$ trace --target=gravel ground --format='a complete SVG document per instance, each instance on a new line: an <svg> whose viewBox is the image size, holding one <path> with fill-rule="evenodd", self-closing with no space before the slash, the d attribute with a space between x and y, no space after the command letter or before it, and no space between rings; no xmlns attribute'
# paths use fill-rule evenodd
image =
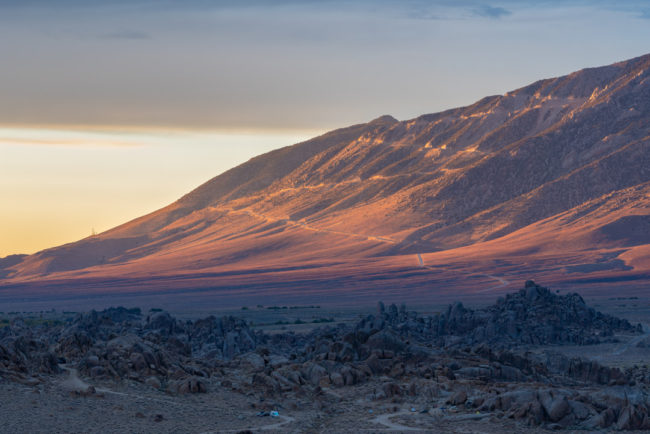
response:
<svg viewBox="0 0 650 434"><path fill-rule="evenodd" d="M511 420L499 418L497 414L479 415L473 412L442 412L436 408L442 405L441 400L428 401L421 397L412 397L389 401L385 400L376 401L366 398L379 385L376 381L354 387L335 390L323 389L324 398L317 402L301 399L292 392L273 402L262 402L257 395L235 392L222 387L215 381L206 394L172 396L138 383L110 384L94 384L97 393L83 396L71 390L68 373L46 379L45 383L33 386L0 381L0 414L2 421L1 433L179 433L264 432L327 433L350 432L427 432L455 433L544 432L540 429L530 429ZM258 412L272 408L277 409L281 417L257 416Z"/></svg>

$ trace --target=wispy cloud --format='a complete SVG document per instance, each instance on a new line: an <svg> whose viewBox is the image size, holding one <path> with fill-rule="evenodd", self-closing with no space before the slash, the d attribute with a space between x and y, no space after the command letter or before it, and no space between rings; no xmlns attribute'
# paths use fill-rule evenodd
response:
<svg viewBox="0 0 650 434"><path fill-rule="evenodd" d="M0 145L21 145L44 146L67 147L117 147L121 148L128 147L137 147L142 145L133 142L91 139L84 140L74 138L66 139L54 139L36 138L30 139L24 138L4 137L0 137Z"/></svg>
<svg viewBox="0 0 650 434"><path fill-rule="evenodd" d="M99 131L94 131L33 128L8 128L0 127L0 145L23 146L21 145L64 147L80 147L91 148L100 147L104 148L108 147L113 148L138 147L143 145L141 138L136 135L121 134L118 132L106 133Z"/></svg>
<svg viewBox="0 0 650 434"><path fill-rule="evenodd" d="M645 9L641 11L639 15L639 18L645 19L649 19L650 21L650 9Z"/></svg>
<svg viewBox="0 0 650 434"><path fill-rule="evenodd" d="M124 31L119 31L108 33L103 34L98 37L101 39L113 39L136 40L140 40L151 39L151 35L145 32L128 30L122 30Z"/></svg>
<svg viewBox="0 0 650 434"><path fill-rule="evenodd" d="M407 17L411 19L422 20L441 20L445 19L444 17L438 14L432 13L431 11L423 10L416 10L408 13Z"/></svg>
<svg viewBox="0 0 650 434"><path fill-rule="evenodd" d="M443 0L439 0L425 3L417 1L410 4L410 11L407 16L412 19L431 20L462 20L474 18L482 18L499 19L507 16L512 15L512 11L503 7L484 4L478 1L468 0L459 0L454 2L450 2ZM408 7L403 5L401 7Z"/></svg>
<svg viewBox="0 0 650 434"><path fill-rule="evenodd" d="M488 5L483 5L473 10L474 14L483 17L494 19L499 19L512 14L511 11L501 7Z"/></svg>

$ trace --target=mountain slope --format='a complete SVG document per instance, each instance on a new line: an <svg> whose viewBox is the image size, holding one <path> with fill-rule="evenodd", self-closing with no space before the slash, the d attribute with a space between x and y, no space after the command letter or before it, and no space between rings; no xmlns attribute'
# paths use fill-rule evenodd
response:
<svg viewBox="0 0 650 434"><path fill-rule="evenodd" d="M200 273L298 268L355 280L347 265L364 263L379 276L417 264L413 255L440 252L424 258L460 258L452 252L463 252L470 277L471 256L486 258L478 247L510 257L516 251L573 255L576 260L600 260L591 253L599 249L624 264L619 267L596 266L559 269L548 278L573 279L576 273L648 273L647 236L650 170L650 55L604 67L585 69L563 77L543 80L506 94L484 98L473 105L400 122L389 116L340 130L259 156L214 178L167 207L99 235L2 264L6 284L103 279L190 276L200 280ZM420 270L407 281L415 286L426 283ZM289 283L295 277L278 275L272 278ZM553 233L565 233L563 238L552 237ZM249 275L239 282L255 280Z"/></svg>

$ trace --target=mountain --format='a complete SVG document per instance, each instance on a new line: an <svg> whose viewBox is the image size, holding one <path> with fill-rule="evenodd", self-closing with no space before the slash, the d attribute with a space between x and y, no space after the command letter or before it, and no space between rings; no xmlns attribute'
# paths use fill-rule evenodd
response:
<svg viewBox="0 0 650 434"><path fill-rule="evenodd" d="M261 155L210 180L167 207L95 236L27 256L0 260L0 292L7 298L19 293L24 297L59 296L75 301L78 294L97 297L182 294L187 303L208 299L236 303L249 298L296 300L337 296L350 302L378 295L429 298L462 291L494 293L529 277L560 285L627 285L633 292L650 281L650 54L604 67L584 69L562 77L543 80L505 94L483 98L474 104L401 122L387 115L370 122L336 130L310 140Z"/></svg>

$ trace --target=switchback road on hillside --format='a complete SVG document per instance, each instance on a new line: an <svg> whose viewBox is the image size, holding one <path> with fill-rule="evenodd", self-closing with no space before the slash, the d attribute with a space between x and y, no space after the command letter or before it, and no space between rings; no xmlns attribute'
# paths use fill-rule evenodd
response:
<svg viewBox="0 0 650 434"><path fill-rule="evenodd" d="M369 241L376 241L391 244L397 244L399 241L383 236L368 235L328 229L318 228L310 225L306 222L293 220L289 218L282 218L272 217L244 209L238 210L232 208L220 207L215 207L216 210L224 211L230 214L244 214L254 218L260 219L269 222L278 222L297 227L314 232L327 233L363 239ZM511 283L504 278L484 273L469 273L456 271L457 273L469 276L481 276L490 278L500 283L478 292L484 292L507 287ZM431 271L439 271L434 268L425 264L420 252L417 256L420 267L425 268Z"/></svg>
<svg viewBox="0 0 650 434"><path fill-rule="evenodd" d="M496 276L488 274L482 273L472 273L458 272L470 276L481 276L490 278L499 282L499 284L479 291L477 292L482 292L493 291L493 290L507 287L511 283L503 278ZM418 253L417 257L420 267L428 269L432 271L438 271L432 267L425 264L423 259L420 253Z"/></svg>
<svg viewBox="0 0 650 434"><path fill-rule="evenodd" d="M249 210L237 210L230 208L217 207L216 209L224 211L233 214L244 214L273 223L278 222L315 232L328 233L364 239L370 241L377 241L385 243L396 244L396 241L387 237L361 234L314 227L303 221L298 221L287 218L280 218L272 217L254 212Z"/></svg>

